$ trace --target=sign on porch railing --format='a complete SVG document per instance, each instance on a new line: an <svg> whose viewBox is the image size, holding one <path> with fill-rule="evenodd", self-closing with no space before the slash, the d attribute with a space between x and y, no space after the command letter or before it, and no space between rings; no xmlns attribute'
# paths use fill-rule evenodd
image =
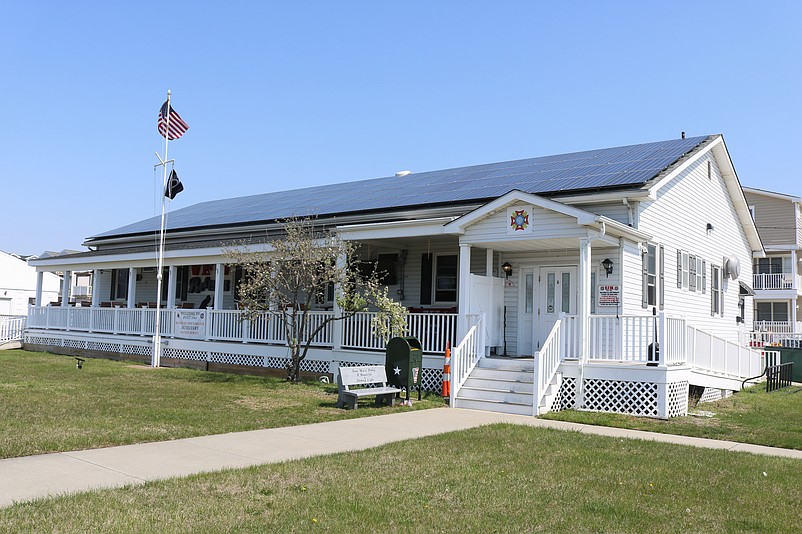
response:
<svg viewBox="0 0 802 534"><path fill-rule="evenodd" d="M175 310L174 334L177 337L192 339L204 339L206 327L206 310L182 310Z"/></svg>

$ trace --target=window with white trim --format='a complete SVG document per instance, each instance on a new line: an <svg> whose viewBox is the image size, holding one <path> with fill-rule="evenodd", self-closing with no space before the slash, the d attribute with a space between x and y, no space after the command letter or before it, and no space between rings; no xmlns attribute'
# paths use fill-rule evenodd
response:
<svg viewBox="0 0 802 534"><path fill-rule="evenodd" d="M646 308L649 306L659 306L663 310L664 264L664 249L662 245L646 244L642 253L642 307Z"/></svg>
<svg viewBox="0 0 802 534"><path fill-rule="evenodd" d="M435 258L434 301L442 303L453 303L457 301L458 258L458 255L438 255Z"/></svg>
<svg viewBox="0 0 802 534"><path fill-rule="evenodd" d="M722 309L723 305L722 276L722 271L721 267L715 265L711 265L711 277L710 275L711 283L711 315L723 315Z"/></svg>

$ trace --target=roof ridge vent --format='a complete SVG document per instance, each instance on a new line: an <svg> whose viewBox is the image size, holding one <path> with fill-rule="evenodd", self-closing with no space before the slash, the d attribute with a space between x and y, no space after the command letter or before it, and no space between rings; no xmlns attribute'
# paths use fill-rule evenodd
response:
<svg viewBox="0 0 802 534"><path fill-rule="evenodd" d="M395 173L395 177L401 177L406 176L412 173L412 171L410 170L403 170Z"/></svg>

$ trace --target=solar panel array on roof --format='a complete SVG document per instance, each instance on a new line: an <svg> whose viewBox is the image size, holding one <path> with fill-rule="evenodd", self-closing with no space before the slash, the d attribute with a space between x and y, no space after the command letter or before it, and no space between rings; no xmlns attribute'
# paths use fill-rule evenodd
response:
<svg viewBox="0 0 802 534"><path fill-rule="evenodd" d="M643 185L708 138L704 136L611 148L410 174L402 177L388 177L205 202L170 212L167 226L169 230L254 223L307 215L325 216L376 210L465 202L495 198L515 189L536 194L552 194ZM89 239L157 232L160 225L160 217L154 217L97 235Z"/></svg>

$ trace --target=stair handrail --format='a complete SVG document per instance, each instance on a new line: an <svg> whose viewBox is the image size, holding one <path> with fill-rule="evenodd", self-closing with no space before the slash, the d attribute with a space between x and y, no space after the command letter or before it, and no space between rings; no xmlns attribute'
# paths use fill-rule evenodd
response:
<svg viewBox="0 0 802 534"><path fill-rule="evenodd" d="M471 327L466 335L455 348L451 351L451 385L449 395L450 406L454 406L458 392L470 374L484 355L484 341L479 334L482 330L484 317L480 316L476 324Z"/></svg>
<svg viewBox="0 0 802 534"><path fill-rule="evenodd" d="M559 318L554 324L541 349L534 354L533 399L533 416L539 416L539 406L545 395L546 389L553 380L560 365L561 359L560 352L561 342L562 324L565 314L561 313Z"/></svg>

